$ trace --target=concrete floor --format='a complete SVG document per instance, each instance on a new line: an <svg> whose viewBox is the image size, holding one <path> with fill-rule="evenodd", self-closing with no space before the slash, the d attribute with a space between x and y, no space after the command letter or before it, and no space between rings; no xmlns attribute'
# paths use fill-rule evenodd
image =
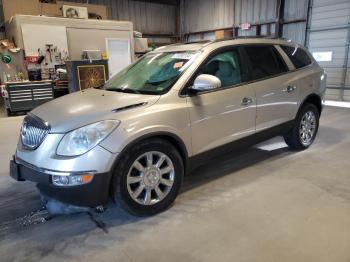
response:
<svg viewBox="0 0 350 262"><path fill-rule="evenodd" d="M46 214L45 210L40 210L41 204L34 185L29 182L21 183L13 181L8 177L8 162L15 149L19 128L22 117L0 118L0 261L53 261L57 260L120 261L262 261L350 262L350 109L332 108L327 107L321 119L321 127L315 144L308 150L301 152L290 152L279 137L257 147L250 148L243 152L214 159L210 165L202 166L185 179L184 187L174 206L162 214L149 218L136 218L111 205L106 212L97 216L101 224L105 224L104 230L98 228L89 215L84 213L54 217L45 221Z"/></svg>

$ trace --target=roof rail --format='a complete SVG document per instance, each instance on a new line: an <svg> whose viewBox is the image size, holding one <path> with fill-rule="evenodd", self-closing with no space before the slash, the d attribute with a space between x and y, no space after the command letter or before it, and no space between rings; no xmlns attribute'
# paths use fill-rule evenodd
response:
<svg viewBox="0 0 350 262"><path fill-rule="evenodd" d="M251 36L235 36L231 38L225 38L217 40L218 41L232 40L239 39L262 39L260 38L267 39L271 39L284 40L289 41L291 40L283 37L277 37L272 35L268 36L261 35L257 36L253 36L255 35Z"/></svg>
<svg viewBox="0 0 350 262"><path fill-rule="evenodd" d="M203 43L203 44L215 42L217 40L197 40L199 41L185 42L181 44L195 44L200 43L198 44Z"/></svg>
<svg viewBox="0 0 350 262"><path fill-rule="evenodd" d="M273 36L234 36L236 37L231 37L214 40L202 40L190 42L186 42L182 44L191 44L200 43L207 44L224 41L240 39L271 39L282 40L290 42L291 40L286 38Z"/></svg>

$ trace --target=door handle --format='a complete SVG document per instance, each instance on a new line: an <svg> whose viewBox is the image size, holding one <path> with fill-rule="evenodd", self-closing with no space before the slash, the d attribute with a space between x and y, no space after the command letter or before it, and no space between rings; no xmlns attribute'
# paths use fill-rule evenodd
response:
<svg viewBox="0 0 350 262"><path fill-rule="evenodd" d="M244 97L241 101L241 105L246 106L252 103L253 101L253 99L248 97Z"/></svg>
<svg viewBox="0 0 350 262"><path fill-rule="evenodd" d="M297 87L292 85L290 85L285 89L281 91L283 91L289 93L291 93L295 91Z"/></svg>

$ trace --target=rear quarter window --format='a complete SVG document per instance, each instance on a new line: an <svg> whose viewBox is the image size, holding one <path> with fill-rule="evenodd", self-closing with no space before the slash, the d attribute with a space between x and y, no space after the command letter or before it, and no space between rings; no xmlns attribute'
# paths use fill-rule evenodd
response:
<svg viewBox="0 0 350 262"><path fill-rule="evenodd" d="M303 50L301 48L289 46L280 46L290 59L294 65L296 69L298 69L309 65L313 62L312 61L308 54Z"/></svg>

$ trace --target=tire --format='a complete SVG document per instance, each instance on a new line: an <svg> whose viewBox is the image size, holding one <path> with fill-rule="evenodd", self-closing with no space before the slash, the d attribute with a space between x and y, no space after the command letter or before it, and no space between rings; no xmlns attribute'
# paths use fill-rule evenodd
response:
<svg viewBox="0 0 350 262"><path fill-rule="evenodd" d="M319 125L319 121L320 113L315 105L310 103L305 103L299 111L297 116L294 122L294 126L284 137L285 142L286 142L290 149L295 150L303 150L308 148L314 141L318 131ZM308 127L311 130L308 133ZM303 135L302 133L307 134L307 136ZM313 120L307 120L305 119L315 119ZM305 121L307 121L307 125ZM303 128L304 125L304 130Z"/></svg>
<svg viewBox="0 0 350 262"><path fill-rule="evenodd" d="M124 152L116 167L112 182L113 189L112 191L115 202L130 214L138 216L150 216L161 212L168 208L173 203L177 196L183 180L184 172L184 166L182 158L179 153L173 145L165 140L159 139L152 139L143 141ZM168 173L160 174L165 171L169 171ZM160 164L158 168L156 164ZM163 161L161 165L161 158Z"/></svg>

